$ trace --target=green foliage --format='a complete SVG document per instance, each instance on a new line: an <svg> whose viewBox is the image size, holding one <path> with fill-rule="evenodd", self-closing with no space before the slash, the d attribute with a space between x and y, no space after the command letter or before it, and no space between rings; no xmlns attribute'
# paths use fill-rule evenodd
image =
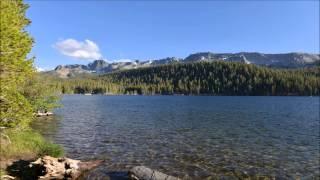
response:
<svg viewBox="0 0 320 180"><path fill-rule="evenodd" d="M147 94L145 95L160 94L211 95L304 95L319 95L320 82L319 73L319 67L311 69L301 69L295 70L279 69L275 69L239 63L223 62L201 62L195 63L175 64L121 71L108 74L97 77L62 79L56 80L56 88L60 88L61 93L102 93L125 94Z"/></svg>
<svg viewBox="0 0 320 180"><path fill-rule="evenodd" d="M40 74L35 74L32 78L26 81L21 89L22 94L25 96L32 106L34 112L43 112L50 111L55 108L59 106L59 96L57 92L56 92L53 84L44 77L38 75Z"/></svg>
<svg viewBox="0 0 320 180"><path fill-rule="evenodd" d="M31 59L27 59L27 55L31 50L33 41L24 28L31 22L25 18L25 13L27 6L20 0L2 0L0 4L0 59L1 57L0 66L1 85L0 88L1 92L0 101L0 108L1 112L0 119L0 126L7 126L11 127L19 125L20 126L26 125L28 121L32 118L32 107L18 89L26 79L30 78L34 70L32 66L33 60Z"/></svg>
<svg viewBox="0 0 320 180"><path fill-rule="evenodd" d="M58 106L58 96L52 90L50 83L39 77L34 71L32 59L27 59L27 55L30 51L32 47L33 41L24 28L31 22L25 18L25 12L28 6L21 0L4 0L0 2L1 12L0 27L1 39L0 50L1 64L0 68L1 78L1 85L0 108L1 112L0 119L0 126L13 127L26 127L33 117L33 112L42 111L48 111Z"/></svg>
<svg viewBox="0 0 320 180"><path fill-rule="evenodd" d="M48 155L56 157L62 156L63 154L63 149L58 145L52 144L52 143L45 140L40 134L29 129L30 130L23 130L23 131L15 129L8 129L3 132L3 134L7 135L12 143L9 143L7 139L2 139L1 142L0 150L0 154L4 159L17 158L21 158L30 157L32 158L43 155Z"/></svg>
<svg viewBox="0 0 320 180"><path fill-rule="evenodd" d="M21 95L18 91L14 89L10 89L6 88L7 89L2 89L1 94L1 113L0 118L1 116L0 126L13 127L18 126L22 127L26 127L30 121L31 121L33 116L32 113L32 108L29 103L24 96Z"/></svg>
<svg viewBox="0 0 320 180"><path fill-rule="evenodd" d="M33 60L25 58L32 48L33 40L29 35L24 28L31 22L25 17L25 12L28 6L21 1L23 0L2 0L0 4L1 12L0 25L1 41L0 45L1 57L1 64L0 68L1 76L1 80L4 86L15 86L22 82L30 76L34 70L33 70L32 66Z"/></svg>

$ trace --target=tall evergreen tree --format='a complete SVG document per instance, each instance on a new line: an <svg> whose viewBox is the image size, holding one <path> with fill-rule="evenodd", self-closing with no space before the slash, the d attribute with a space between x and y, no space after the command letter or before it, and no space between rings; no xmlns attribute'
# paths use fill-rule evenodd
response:
<svg viewBox="0 0 320 180"><path fill-rule="evenodd" d="M26 9L29 7L20 0L1 0L0 4L0 59L1 57L0 66L1 86L0 107L1 112L0 119L0 126L7 126L12 127L18 125L23 125L32 119L32 107L25 97L21 93L19 87L21 87L26 79L30 78L34 71L33 64L33 59L28 59L27 55L32 48L33 40L26 31L25 28L30 22L25 15Z"/></svg>

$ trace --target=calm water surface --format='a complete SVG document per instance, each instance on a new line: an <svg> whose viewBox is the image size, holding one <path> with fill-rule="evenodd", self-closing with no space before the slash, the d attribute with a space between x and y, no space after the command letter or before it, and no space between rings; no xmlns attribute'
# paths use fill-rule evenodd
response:
<svg viewBox="0 0 320 180"><path fill-rule="evenodd" d="M235 97L179 96L95 96L69 95L62 98L63 107L56 110L56 116L49 118L42 118L34 122L33 127L48 138L64 147L67 156L83 160L100 159L106 160L104 164L86 175L87 179L101 178L109 176L120 178L130 168L137 165L143 165L186 179L235 178L258 177L272 177L290 179L294 178L317 179L319 175L319 144L320 140L319 129L319 97Z"/></svg>

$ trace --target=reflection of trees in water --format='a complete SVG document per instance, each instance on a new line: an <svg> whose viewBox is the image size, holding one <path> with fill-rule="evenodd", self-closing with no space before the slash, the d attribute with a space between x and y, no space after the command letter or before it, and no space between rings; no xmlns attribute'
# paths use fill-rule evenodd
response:
<svg viewBox="0 0 320 180"><path fill-rule="evenodd" d="M57 133L58 133L60 124L61 124L60 121L62 118L62 117L58 115L54 115L52 116L46 116L38 117L31 123L31 127L38 132L47 138L51 140L52 140Z"/></svg>

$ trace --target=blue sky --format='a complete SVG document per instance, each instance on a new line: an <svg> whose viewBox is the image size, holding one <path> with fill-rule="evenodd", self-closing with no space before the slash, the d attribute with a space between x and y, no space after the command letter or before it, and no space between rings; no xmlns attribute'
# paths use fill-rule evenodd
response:
<svg viewBox="0 0 320 180"><path fill-rule="evenodd" d="M113 61L128 59L134 59L147 60L174 56L183 58L191 53L208 51L217 52L242 52L240 51L271 53L302 52L319 53L319 1L189 1L110 1L106 0L92 1L48 1L35 1L31 0L26 2L30 5L26 15L33 21L27 29L35 39L35 44L31 54L36 56L36 66L47 69L53 68L60 64L86 64L96 58L101 58Z"/></svg>

